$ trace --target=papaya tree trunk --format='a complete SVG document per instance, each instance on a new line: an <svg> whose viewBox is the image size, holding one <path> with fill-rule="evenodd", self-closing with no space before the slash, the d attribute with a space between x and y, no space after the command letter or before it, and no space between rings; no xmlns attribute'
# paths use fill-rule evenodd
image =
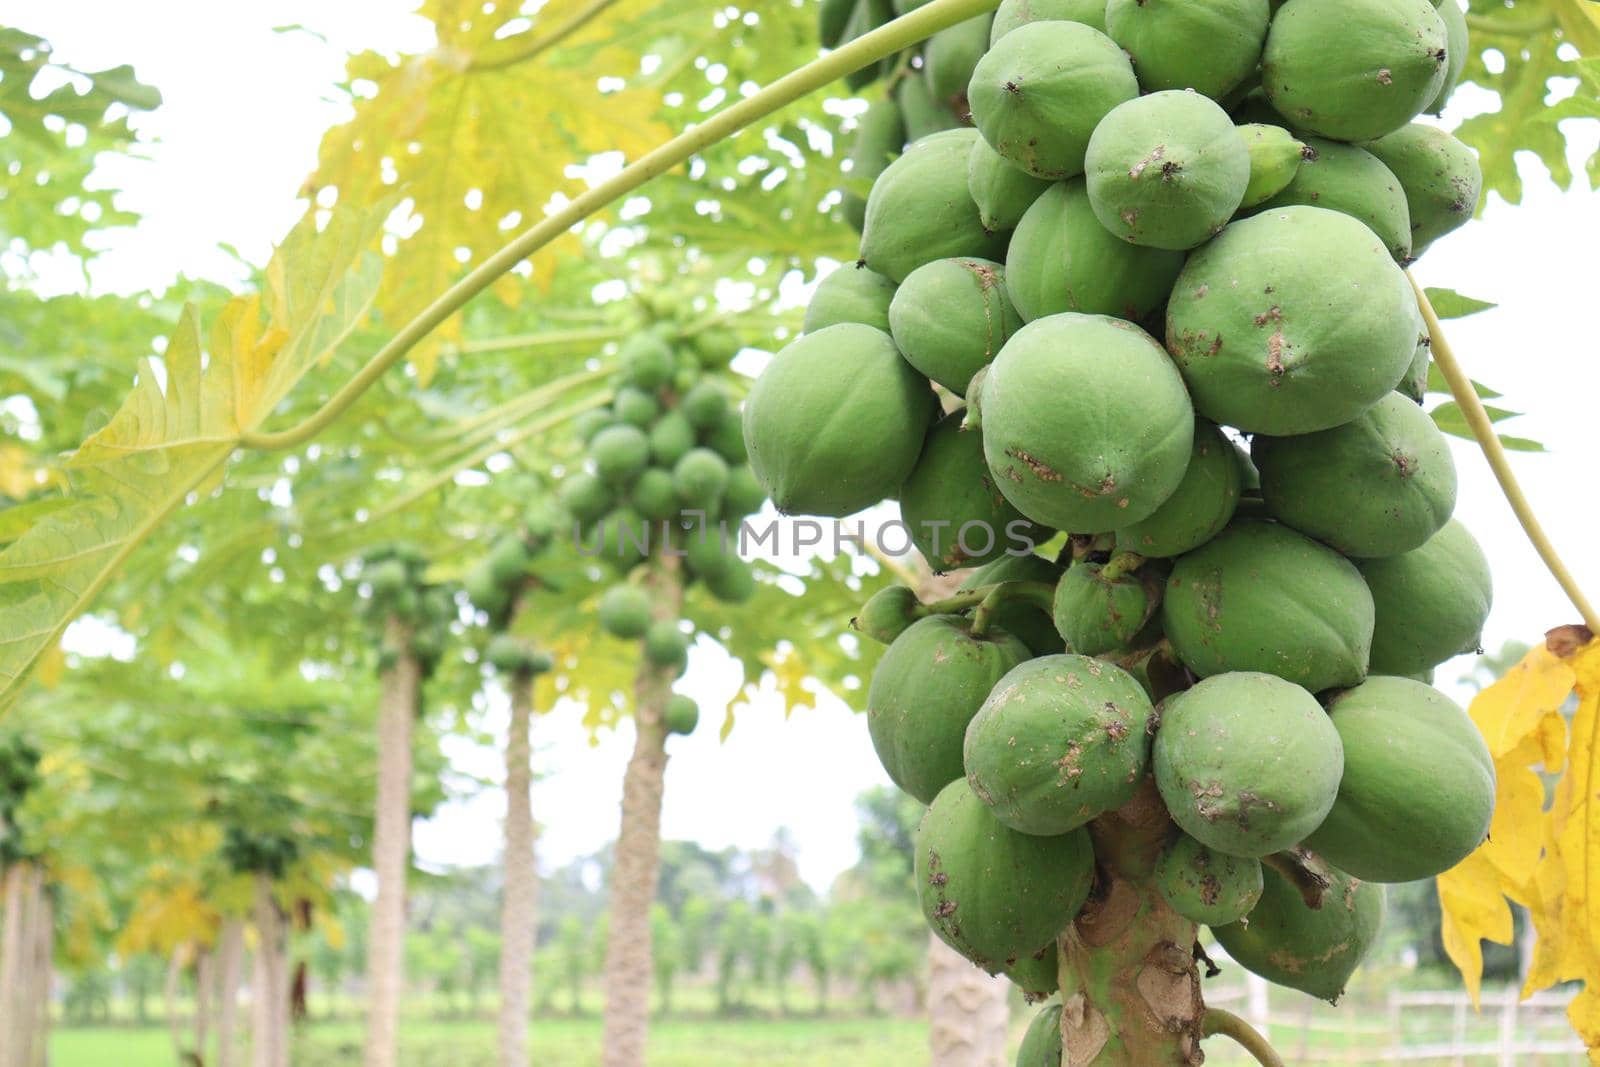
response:
<svg viewBox="0 0 1600 1067"><path fill-rule="evenodd" d="M212 990L215 957L211 951L200 949L195 959L195 1010L193 1023L195 1056L201 1065L207 1064L210 1018L212 1008L210 997Z"/></svg>
<svg viewBox="0 0 1600 1067"><path fill-rule="evenodd" d="M217 1067L233 1067L236 1053L237 1002L243 961L243 924L239 919L230 918L225 921L221 931L218 954L217 1052L215 1061Z"/></svg>
<svg viewBox="0 0 1600 1067"><path fill-rule="evenodd" d="M17 861L6 869L4 880L4 925L0 932L0 1067L23 1067L13 1059L12 1052L17 1006L21 999L19 991L22 963L25 864Z"/></svg>
<svg viewBox="0 0 1600 1067"><path fill-rule="evenodd" d="M31 1060L28 1067L45 1067L48 1063L48 1044L50 1021L50 1006L53 983L54 921L54 902L45 885L41 869L38 881L40 893L39 904L35 914L36 953L32 976L33 990L30 1008L33 1021L30 1034L31 1046Z"/></svg>
<svg viewBox="0 0 1600 1067"><path fill-rule="evenodd" d="M177 1003L181 975L184 968L187 946L176 946L168 959L163 986L163 1001L164 1015L176 1062L181 1065L186 1062L182 1026Z"/></svg>
<svg viewBox="0 0 1600 1067"><path fill-rule="evenodd" d="M603 1067L641 1067L645 1062L650 988L653 974L650 914L659 876L660 824L666 763L664 711L671 694L673 672L642 661L635 682L635 745L624 775L620 828L611 878L609 933L604 964ZM646 586L652 597L652 617L658 620L678 620L683 592L674 557L653 559Z"/></svg>
<svg viewBox="0 0 1600 1067"><path fill-rule="evenodd" d="M1191 1067L1204 1061L1200 1045L1204 1007L1195 953L1196 925L1172 912L1152 883L1152 873L1171 824L1152 779L1147 777L1138 795L1126 805L1091 822L1090 830L1099 867L1094 891L1082 912L1060 939L1063 1067Z"/></svg>
<svg viewBox="0 0 1600 1067"><path fill-rule="evenodd" d="M37 990L43 976L39 964L39 931L45 905L42 868L36 863L24 864L21 885L22 899L17 976L10 1025L13 1062L19 1067L32 1067L37 1011Z"/></svg>
<svg viewBox="0 0 1600 1067"><path fill-rule="evenodd" d="M410 625L392 616L386 623L385 644L397 652L395 663L381 674L378 725L378 776L373 845L377 892L372 910L367 963L369 998L364 1067L396 1067L400 1000L403 988L403 947L411 823L412 734L419 701L421 670L412 650Z"/></svg>
<svg viewBox="0 0 1600 1067"><path fill-rule="evenodd" d="M1007 979L989 975L930 934L928 958L928 991L930 1064L934 1067L1009 1067L1007 1044L1009 1015Z"/></svg>
<svg viewBox="0 0 1600 1067"><path fill-rule="evenodd" d="M287 958L288 925L286 916L276 900L270 876L263 872L256 872L253 914L258 939L253 982L252 1015L252 1067L289 1067L288 1033L288 1000L289 988Z"/></svg>
<svg viewBox="0 0 1600 1067"><path fill-rule="evenodd" d="M501 1067L527 1067L527 1039L538 884L535 863L535 832L531 808L531 724L534 677L530 672L519 671L511 678L510 717L506 747L506 784L507 806L504 831L504 884L501 915L501 944L499 966L500 998L498 1032Z"/></svg>

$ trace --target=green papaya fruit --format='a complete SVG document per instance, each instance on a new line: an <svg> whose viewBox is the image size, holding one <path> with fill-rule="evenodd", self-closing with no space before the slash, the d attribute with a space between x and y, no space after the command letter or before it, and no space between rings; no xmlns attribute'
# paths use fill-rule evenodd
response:
<svg viewBox="0 0 1600 1067"><path fill-rule="evenodd" d="M1489 563L1477 542L1459 521L1451 520L1425 544L1407 553L1380 559L1361 560L1358 565L1375 601L1375 623L1370 665L1373 672L1391 675L1411 675L1426 671L1456 655L1476 650L1493 600Z"/></svg>
<svg viewBox="0 0 1600 1067"><path fill-rule="evenodd" d="M1273 675L1255 672L1231 672L1206 679L1163 702L1152 751L1155 780L1166 807L1179 828L1209 848L1233 856L1258 858L1294 846L1319 826L1335 801L1343 764L1341 737L1316 699L1304 689Z"/></svg>
<svg viewBox="0 0 1600 1067"><path fill-rule="evenodd" d="M1193 442L1193 412L1177 370L1155 341L1131 323L1103 316L1064 314L1034 320L1011 337L988 369L982 397L984 452L999 491L1025 516L1042 525L1078 533L1105 532L1149 516L1180 485Z"/></svg>
<svg viewBox="0 0 1600 1067"><path fill-rule="evenodd" d="M824 49L833 49L839 45L855 4L855 0L820 0L818 15L819 41Z"/></svg>
<svg viewBox="0 0 1600 1067"><path fill-rule="evenodd" d="M1065 21L1078 22L1104 33L1106 5L1100 0L1002 0L995 12L990 29L990 42L991 46L1008 33L1025 24L1041 21Z"/></svg>
<svg viewBox="0 0 1600 1067"><path fill-rule="evenodd" d="M411 576L404 562L396 559L388 559L363 568L362 578L371 587L374 597L382 599L391 599L412 585Z"/></svg>
<svg viewBox="0 0 1600 1067"><path fill-rule="evenodd" d="M1457 491L1456 471L1448 444L1430 415L1404 396L1393 391L1353 421L1326 431L1281 438L1258 434L1252 441L1251 456L1260 474L1262 495L1269 513L1282 522L1352 557L1392 556L1418 548L1443 527L1453 512Z"/></svg>
<svg viewBox="0 0 1600 1067"><path fill-rule="evenodd" d="M1373 631L1373 599L1355 566L1334 551L1282 525L1237 517L1226 530L1203 546L1177 559L1162 602L1163 628L1177 657L1201 678L1233 671L1268 672L1314 691L1357 684L1364 677Z"/></svg>
<svg viewBox="0 0 1600 1067"><path fill-rule="evenodd" d="M698 723L699 711L697 703L690 697L680 694L674 694L669 700L662 716L662 722L669 734L687 735L693 732Z"/></svg>
<svg viewBox="0 0 1600 1067"><path fill-rule="evenodd" d="M1061 1030L1062 1007L1058 1002L1046 1005L1037 1013L1025 1032L1016 1061L1016 1067L1062 1067L1063 1045Z"/></svg>
<svg viewBox="0 0 1600 1067"><path fill-rule="evenodd" d="M997 605L992 616L995 624L1022 640L1035 657L1065 652L1064 642L1055 630L1049 608L1027 599L1007 599ZM958 588L961 592L1006 582L1032 582L1054 586L1062 573L1061 567L1032 551L1014 549L992 562L973 569Z"/></svg>
<svg viewBox="0 0 1600 1067"><path fill-rule="evenodd" d="M1058 992L1060 984L1058 946L1054 939L1040 949L1018 957L1015 963L1002 969L1001 973L1021 991L1026 1002L1033 1003L1044 1001Z"/></svg>
<svg viewBox="0 0 1600 1067"><path fill-rule="evenodd" d="M715 573L702 579L715 599L724 603L737 604L747 602L756 592L756 582L751 564L738 557L730 555L726 560L723 567Z"/></svg>
<svg viewBox="0 0 1600 1067"><path fill-rule="evenodd" d="M614 501L612 491L598 475L583 471L578 471L565 476L558 487L557 495L563 507L581 524L587 524L598 520L610 510Z"/></svg>
<svg viewBox="0 0 1600 1067"><path fill-rule="evenodd" d="M617 421L643 429L650 427L661 414L661 405L655 396L633 386L623 386L617 390L613 403L613 411Z"/></svg>
<svg viewBox="0 0 1600 1067"><path fill-rule="evenodd" d="M676 361L670 343L659 331L651 329L632 334L619 346L618 359L623 383L636 389L649 392L658 389L668 383L674 370Z"/></svg>
<svg viewBox="0 0 1600 1067"><path fill-rule="evenodd" d="M632 585L620 584L609 587L601 598L598 609L598 617L602 627L611 635L623 639L635 639L643 637L651 622L651 604L649 596L643 589Z"/></svg>
<svg viewBox="0 0 1600 1067"><path fill-rule="evenodd" d="M974 716L996 683L1028 656L1028 649L1014 637L991 627L983 635L972 635L970 621L960 616L939 614L919 618L891 642L873 673L867 696L867 720L872 743L882 765L897 786L926 805L950 782L963 776L963 739Z"/></svg>
<svg viewBox="0 0 1600 1067"><path fill-rule="evenodd" d="M752 470L780 512L844 516L897 493L914 466L937 404L927 381L904 361L887 333L859 324L838 324L801 337L780 351L752 387L743 410L744 432Z"/></svg>
<svg viewBox="0 0 1600 1067"><path fill-rule="evenodd" d="M747 463L748 456L743 436L742 421L737 412L730 412L731 417L725 420L705 436L705 444L724 458L731 465L742 466Z"/></svg>
<svg viewBox="0 0 1600 1067"><path fill-rule="evenodd" d="M1192 922L1212 927L1240 921L1253 909L1263 893L1263 866L1257 858L1232 856L1209 848L1191 836L1181 833L1162 853L1155 870L1155 882L1159 892L1176 913Z"/></svg>
<svg viewBox="0 0 1600 1067"><path fill-rule="evenodd" d="M497 583L508 586L515 584L525 577L533 561L521 536L508 535L497 540L491 549L488 558L490 573Z"/></svg>
<svg viewBox="0 0 1600 1067"><path fill-rule="evenodd" d="M1221 99L1252 74L1258 65L1270 20L1269 0L1109 0L1105 12L1106 32L1131 58L1139 83L1145 91L1190 89L1212 99Z"/></svg>
<svg viewBox="0 0 1600 1067"><path fill-rule="evenodd" d="M707 379L697 383L680 397L678 410L685 415L692 426L703 434L709 433L728 418L732 408L727 392L718 382Z"/></svg>
<svg viewBox="0 0 1600 1067"><path fill-rule="evenodd" d="M865 213L865 195L870 186L900 152L908 139L902 104L894 100L882 99L871 104L859 120L853 135L849 154L851 189L843 195L842 213L853 228L859 232L863 228Z"/></svg>
<svg viewBox="0 0 1600 1067"><path fill-rule="evenodd" d="M590 444L589 449L596 471L602 480L609 485L619 487L628 485L642 473L648 464L650 456L649 441L643 430L631 424L617 424L602 430Z"/></svg>
<svg viewBox="0 0 1600 1067"><path fill-rule="evenodd" d="M718 369L726 367L730 361L742 348L743 344L736 332L722 326L714 326L697 331L688 340L700 366L709 369Z"/></svg>
<svg viewBox="0 0 1600 1067"><path fill-rule="evenodd" d="M597 558L618 570L625 573L644 559L653 541L659 534L660 527L651 523L630 506L621 506L613 509L584 531L584 538L579 545L581 553Z"/></svg>
<svg viewBox="0 0 1600 1067"><path fill-rule="evenodd" d="M1053 184L1030 205L1017 225L1006 254L1007 293L1024 322L1063 312L1112 315L1139 322L1165 306L1184 263L1183 253L1128 244L1105 229L1095 215L1083 179Z"/></svg>
<svg viewBox="0 0 1600 1067"><path fill-rule="evenodd" d="M1330 867L1332 883L1324 893L1321 908L1311 908L1291 881L1271 868L1265 869L1262 898L1244 921L1211 928L1215 937L1229 955L1244 968L1272 982L1336 1003L1349 979L1376 941L1385 908L1383 886L1365 882Z"/></svg>
<svg viewBox="0 0 1600 1067"><path fill-rule="evenodd" d="M990 234L984 228L966 183L966 161L977 133L969 128L938 133L915 142L878 177L868 195L861 241L861 258L867 267L899 283L917 267L937 259L964 256L997 260L1007 246L1003 235Z"/></svg>
<svg viewBox="0 0 1600 1067"><path fill-rule="evenodd" d="M695 428L681 411L668 411L649 428L648 439L651 459L659 467L668 468L674 464L696 444Z"/></svg>
<svg viewBox="0 0 1600 1067"><path fill-rule="evenodd" d="M1165 558L1182 555L1202 545L1226 527L1237 509L1244 480L1239 451L1214 423L1197 417L1189 462L1178 488L1147 518L1116 530L1117 549L1149 557Z"/></svg>
<svg viewBox="0 0 1600 1067"><path fill-rule="evenodd" d="M1444 22L1430 0L1287 0L1273 17L1261 58L1263 87L1274 108L1298 128L1333 140L1356 142L1373 140L1404 125L1430 105L1444 84L1447 67L1447 34Z"/></svg>
<svg viewBox="0 0 1600 1067"><path fill-rule="evenodd" d="M923 73L933 98L961 118L968 113L966 94L976 64L989 47L991 15L986 14L963 21L936 33L925 42L923 48Z"/></svg>
<svg viewBox="0 0 1600 1067"><path fill-rule="evenodd" d="M1308 147L1280 125L1261 123L1248 123L1237 127L1249 155L1250 174L1245 193L1240 205L1241 209L1254 208L1273 197L1292 182L1304 159Z"/></svg>
<svg viewBox="0 0 1600 1067"><path fill-rule="evenodd" d="M602 430L614 423L616 419L610 410L601 408L585 411L576 416L573 421L573 433L582 443L587 444Z"/></svg>
<svg viewBox="0 0 1600 1067"><path fill-rule="evenodd" d="M1129 648L1151 618L1159 604L1161 585L1139 574L1126 574L1113 578L1104 577L1104 565L1084 560L1070 567L1056 586L1052 614L1056 628L1072 651L1087 656L1096 656Z"/></svg>
<svg viewBox="0 0 1600 1067"><path fill-rule="evenodd" d="M504 587L496 581L488 566L486 560L468 571L463 583L468 599L475 609L482 611L491 616L496 616L506 607L508 594Z"/></svg>
<svg viewBox="0 0 1600 1067"><path fill-rule="evenodd" d="M531 650L523 640L509 633L501 632L493 636L486 647L484 658L487 663L498 671L504 673L512 673L525 669L530 659Z"/></svg>
<svg viewBox="0 0 1600 1067"><path fill-rule="evenodd" d="M921 617L919 598L913 590L903 585L892 585L880 590L868 599L850 623L852 629L888 646Z"/></svg>
<svg viewBox="0 0 1600 1067"><path fill-rule="evenodd" d="M1445 0L1435 6L1446 29L1446 73L1439 91L1425 110L1429 113L1439 116L1452 95L1460 80L1470 53L1470 35L1465 12L1459 0Z"/></svg>
<svg viewBox="0 0 1600 1067"><path fill-rule="evenodd" d="M978 208L981 224L991 232L1009 231L1017 226L1027 209L1051 184L1048 180L1036 177L1022 170L1001 156L980 137L973 142L968 159L968 188L971 196Z"/></svg>
<svg viewBox="0 0 1600 1067"><path fill-rule="evenodd" d="M1482 192L1482 173L1477 157L1471 149L1442 129L1421 123L1412 123L1363 146L1395 175L1407 203L1411 238L1411 259L1419 257L1433 241L1465 224L1474 214Z"/></svg>
<svg viewBox="0 0 1600 1067"><path fill-rule="evenodd" d="M708 516L719 513L722 496L728 484L729 469L725 460L712 449L697 446L684 455L674 466L672 474L673 482L679 501L685 508L703 511Z"/></svg>
<svg viewBox="0 0 1600 1067"><path fill-rule="evenodd" d="M960 410L941 418L930 430L920 458L898 494L901 517L912 543L936 574L990 562L1020 543L1041 541L1048 535L1023 516L995 486L986 463L981 433L963 430Z"/></svg>
<svg viewBox="0 0 1600 1067"><path fill-rule="evenodd" d="M1342 740L1346 759L1337 797L1325 821L1305 840L1306 847L1355 877L1374 882L1405 882L1434 877L1455 866L1486 839L1494 804L1496 780L1494 764L1481 734L1466 712L1428 684L1402 677L1372 677L1361 685L1336 695L1327 711Z"/></svg>
<svg viewBox="0 0 1600 1067"><path fill-rule="evenodd" d="M677 620L657 620L650 623L644 634L643 646L646 659L652 664L661 668L676 668L680 675L686 662L690 639L681 629Z"/></svg>
<svg viewBox="0 0 1600 1067"><path fill-rule="evenodd" d="M1431 339L1425 334L1419 339L1413 360L1402 380L1396 388L1397 392L1418 404L1422 403L1427 391L1428 376L1431 363Z"/></svg>
<svg viewBox="0 0 1600 1067"><path fill-rule="evenodd" d="M1107 35L1078 22L1043 21L1023 24L1000 38L976 65L967 91L972 117L983 137L999 154L1036 177L1059 180L1083 174L1085 151L1094 128L1114 106L1137 97L1140 88L1126 54Z"/></svg>
<svg viewBox="0 0 1600 1067"><path fill-rule="evenodd" d="M766 493L748 466L741 464L730 469L722 501L722 518L732 524L759 511L766 500Z"/></svg>
<svg viewBox="0 0 1600 1067"><path fill-rule="evenodd" d="M1414 294L1405 275L1369 228L1347 215L1320 208L1290 205L1230 224L1219 236L1193 252L1178 277L1166 312L1167 346L1182 373L1199 414L1243 431L1283 436L1325 429L1350 421L1396 387L1411 362L1421 324Z"/></svg>
<svg viewBox="0 0 1600 1067"><path fill-rule="evenodd" d="M690 570L696 577L709 582L722 573L737 559L737 543L730 537L725 537L716 526L709 526L686 531L684 542L684 558Z"/></svg>
<svg viewBox="0 0 1600 1067"><path fill-rule="evenodd" d="M820 281L807 306L801 332L810 333L838 323L858 323L874 327L886 333L890 332L889 308L897 286L887 278L859 264L845 264L836 269Z"/></svg>
<svg viewBox="0 0 1600 1067"><path fill-rule="evenodd" d="M965 731L964 762L968 784L1002 824L1021 833L1044 836L1062 835L1131 800L1150 765L1150 734L1155 711L1138 681L1116 665L1084 656L1070 654L1032 659L1012 669L996 683Z"/></svg>
<svg viewBox="0 0 1600 1067"><path fill-rule="evenodd" d="M920 72L908 71L896 85L894 102L903 125L901 144L918 142L934 134L955 129L962 124L954 112L940 104L934 97L927 81ZM896 146L896 154L901 146Z"/></svg>
<svg viewBox="0 0 1600 1067"><path fill-rule="evenodd" d="M1192 249L1221 231L1239 207L1249 183L1251 168L1250 154L1227 112L1207 97L1188 91L1168 90L1149 94L1114 107L1095 129L1089 141L1085 161L1086 186L1091 207L1100 223L1115 236L1136 245L1172 250Z"/></svg>
<svg viewBox="0 0 1600 1067"><path fill-rule="evenodd" d="M895 14L890 0L857 0L841 34L841 43L847 43L868 33L894 18ZM844 80L847 87L854 93L892 70L893 57L886 58L846 74Z"/></svg>
<svg viewBox="0 0 1600 1067"><path fill-rule="evenodd" d="M1406 263L1411 257L1412 243L1411 222L1406 196L1398 177L1374 155L1360 147L1308 136L1302 162L1289 184L1263 204L1263 210L1292 205L1314 206L1343 213L1364 222L1383 243L1397 262Z"/></svg>
<svg viewBox="0 0 1600 1067"><path fill-rule="evenodd" d="M658 521L678 514L678 492L672 483L672 474L656 466L642 474L627 493L627 500L641 516Z"/></svg>
<svg viewBox="0 0 1600 1067"><path fill-rule="evenodd" d="M923 913L937 937L990 974L1011 965L1057 935L1075 917L1087 899L1094 872L1093 848L1086 828L1055 837L1038 837L1018 833L999 823L963 779L951 782L936 796L918 828L915 841L914 872Z"/></svg>
<svg viewBox="0 0 1600 1067"><path fill-rule="evenodd" d="M911 271L894 294L889 310L890 332L903 357L921 373L960 396L965 394L973 375L992 360L1002 345L1022 324L1006 292L1002 265L983 259L953 258L931 261Z"/></svg>
<svg viewBox="0 0 1600 1067"><path fill-rule="evenodd" d="M1254 124L1278 127L1287 129L1292 125L1274 109L1265 92L1258 83L1246 92L1239 101L1229 108L1236 124Z"/></svg>

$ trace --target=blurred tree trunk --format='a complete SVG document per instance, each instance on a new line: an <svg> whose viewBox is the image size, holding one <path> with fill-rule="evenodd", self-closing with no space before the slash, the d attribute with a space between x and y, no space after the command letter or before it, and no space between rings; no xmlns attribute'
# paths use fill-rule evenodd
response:
<svg viewBox="0 0 1600 1067"><path fill-rule="evenodd" d="M207 1062L210 1016L212 1009L210 999L215 955L210 951L199 948L195 960L195 1008L193 1022L193 1030L195 1054L199 1063L203 1064Z"/></svg>
<svg viewBox="0 0 1600 1067"><path fill-rule="evenodd" d="M237 1004L243 960L243 922L231 917L225 920L220 934L218 967L217 1042L216 1067L233 1067L237 1039L236 1034Z"/></svg>
<svg viewBox="0 0 1600 1067"><path fill-rule="evenodd" d="M18 990L21 966L21 953L23 926L24 864L18 861L6 869L4 879L4 911L3 926L0 930L0 1067L17 1067L11 1056L11 1031L19 996Z"/></svg>
<svg viewBox="0 0 1600 1067"><path fill-rule="evenodd" d="M418 709L421 677L420 667L411 647L411 627L393 616L386 623L385 644L398 653L394 665L382 673L378 721L378 780L373 846L377 893L372 909L367 970L369 1005L365 1050L365 1067L397 1067L399 1004L403 988L403 950L411 820L412 734Z"/></svg>
<svg viewBox="0 0 1600 1067"><path fill-rule="evenodd" d="M163 988L163 1007L165 1019L174 1053L175 1062L181 1065L187 1062L180 1019L177 1004L180 980L186 962L187 946L181 945L174 948L168 959Z"/></svg>
<svg viewBox="0 0 1600 1067"><path fill-rule="evenodd" d="M254 920L258 940L252 986L252 1067L289 1067L288 1026L289 973L287 963L288 919L276 901L270 876L258 871L255 877Z"/></svg>
<svg viewBox="0 0 1600 1067"><path fill-rule="evenodd" d="M1002 977L988 975L938 939L930 935L928 958L928 996L930 1063L933 1067L1007 1067L1007 1047L1009 1016L1008 981Z"/></svg>
<svg viewBox="0 0 1600 1067"><path fill-rule="evenodd" d="M604 967L603 1067L642 1067L645 1061L650 991L653 975L650 915L659 877L660 823L666 765L664 711L671 694L673 670L656 667L642 659L635 683L635 746L624 776L621 821L611 879L609 932ZM657 620L678 620L681 610L682 588L674 557L652 559L646 586L652 597L652 617Z"/></svg>
<svg viewBox="0 0 1600 1067"><path fill-rule="evenodd" d="M30 1067L46 1067L49 1061L48 1048L51 997L53 984L54 918L54 902L46 887L41 868L37 878L39 901L35 914L36 953L32 976L33 989L32 1022L30 1037L32 1046Z"/></svg>
<svg viewBox="0 0 1600 1067"><path fill-rule="evenodd" d="M531 808L531 724L534 675L520 670L510 680L510 720L506 745L506 783L507 807L504 831L504 881L501 918L499 1036L499 1051L502 1067L527 1067L527 1048L538 881L535 865L535 832ZM477 985L473 984L473 998L476 1003Z"/></svg>

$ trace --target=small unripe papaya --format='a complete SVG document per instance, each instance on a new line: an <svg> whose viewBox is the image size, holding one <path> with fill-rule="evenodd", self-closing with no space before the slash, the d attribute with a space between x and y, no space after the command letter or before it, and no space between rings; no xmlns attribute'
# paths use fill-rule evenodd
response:
<svg viewBox="0 0 1600 1067"><path fill-rule="evenodd" d="M889 307L897 288L891 280L861 265L844 264L819 281L807 306L802 326L802 332L810 333L832 325L849 322L859 323L889 332Z"/></svg>
<svg viewBox="0 0 1600 1067"><path fill-rule="evenodd" d="M647 593L639 587L625 584L612 586L603 594L599 604L598 615L602 627L613 636L624 639L635 639L643 636L650 624L650 599Z"/></svg>
<svg viewBox="0 0 1600 1067"><path fill-rule="evenodd" d="M1278 124L1248 123L1237 127L1250 157L1250 176L1240 208L1250 209L1270 199L1292 182L1306 153L1306 145Z"/></svg>
<svg viewBox="0 0 1600 1067"><path fill-rule="evenodd" d="M896 639L921 616L920 603L914 591L903 585L893 585L880 590L866 601L851 622L852 629L876 641L888 645Z"/></svg>
<svg viewBox="0 0 1600 1067"><path fill-rule="evenodd" d="M1263 893L1263 870L1259 859L1233 856L1212 850L1186 834L1181 834L1162 854L1156 866L1155 882L1164 899L1181 916L1200 925L1214 926L1237 922L1253 909Z"/></svg>

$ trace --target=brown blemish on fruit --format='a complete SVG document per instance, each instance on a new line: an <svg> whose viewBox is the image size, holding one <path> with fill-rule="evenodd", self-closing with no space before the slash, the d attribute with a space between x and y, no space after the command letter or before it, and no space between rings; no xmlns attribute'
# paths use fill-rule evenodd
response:
<svg viewBox="0 0 1600 1067"><path fill-rule="evenodd" d="M1382 68L1377 72L1376 80L1381 84L1386 86L1392 84L1393 78L1391 71L1387 68Z"/></svg>
<svg viewBox="0 0 1600 1067"><path fill-rule="evenodd" d="M1063 482L1063 477L1060 473L1022 449L1010 449L1005 453L1029 468L1036 478L1049 482Z"/></svg>
<svg viewBox="0 0 1600 1067"><path fill-rule="evenodd" d="M1275 386L1279 385L1286 370L1284 360L1284 353L1288 346L1286 339L1280 328L1268 339L1268 354L1266 364L1268 370L1272 377L1271 385Z"/></svg>
<svg viewBox="0 0 1600 1067"><path fill-rule="evenodd" d="M1165 145L1157 145L1147 156L1137 162L1128 172L1130 179L1138 180L1146 169L1153 164L1161 161L1165 154Z"/></svg>

